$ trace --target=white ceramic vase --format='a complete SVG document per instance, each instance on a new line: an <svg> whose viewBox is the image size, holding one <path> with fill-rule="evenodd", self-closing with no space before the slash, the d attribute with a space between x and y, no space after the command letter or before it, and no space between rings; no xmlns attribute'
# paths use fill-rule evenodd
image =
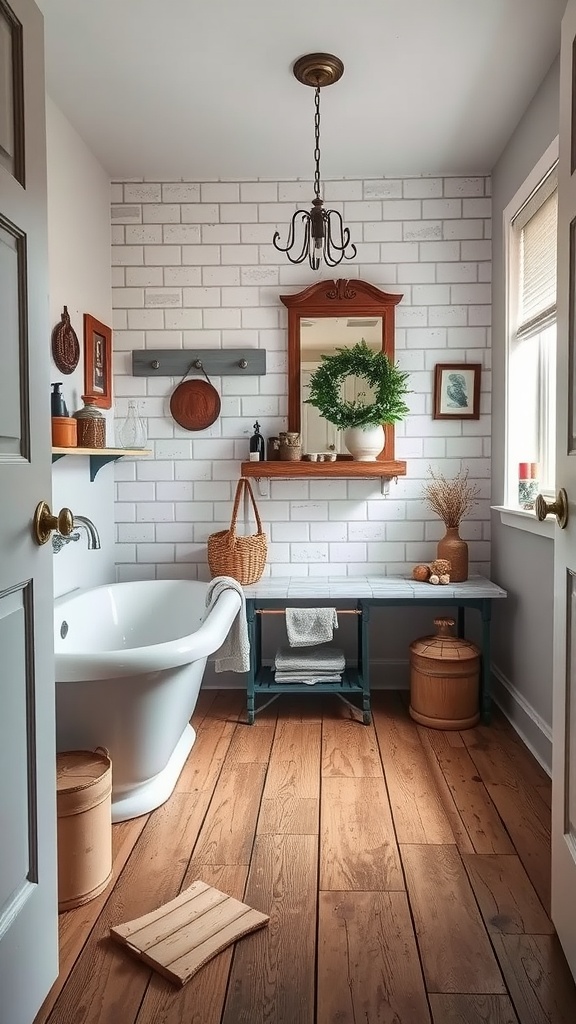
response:
<svg viewBox="0 0 576 1024"><path fill-rule="evenodd" d="M344 443L355 461L371 462L376 461L377 457L383 449L385 440L384 429L382 425L366 427L353 427L346 429L343 433Z"/></svg>

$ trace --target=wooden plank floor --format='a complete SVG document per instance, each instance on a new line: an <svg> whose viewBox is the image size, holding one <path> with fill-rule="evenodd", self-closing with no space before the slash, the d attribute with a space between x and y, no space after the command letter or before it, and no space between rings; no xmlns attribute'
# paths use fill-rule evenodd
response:
<svg viewBox="0 0 576 1024"><path fill-rule="evenodd" d="M492 726L452 733L423 729L409 719L404 698L384 691L373 694L374 724L368 727L335 697L283 697L259 714L253 727L244 724L244 695L239 691L203 691L194 718L198 738L171 799L154 813L113 827L114 882L107 891L87 905L60 916L61 973L34 1024L572 1024L576 1018L576 989L548 916L550 885L550 781L498 712ZM172 898L198 877L271 916L269 925L213 958L183 989L177 989L109 938L109 926L143 915Z"/></svg>

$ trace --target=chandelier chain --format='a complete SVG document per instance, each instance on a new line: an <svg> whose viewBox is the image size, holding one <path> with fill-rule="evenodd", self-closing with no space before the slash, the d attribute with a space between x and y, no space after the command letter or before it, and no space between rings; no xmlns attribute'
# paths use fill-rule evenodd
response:
<svg viewBox="0 0 576 1024"><path fill-rule="evenodd" d="M321 186L320 177L320 87L317 86L315 92L315 115L314 119L315 137L315 146L314 153L315 165L314 188L316 198L320 199Z"/></svg>

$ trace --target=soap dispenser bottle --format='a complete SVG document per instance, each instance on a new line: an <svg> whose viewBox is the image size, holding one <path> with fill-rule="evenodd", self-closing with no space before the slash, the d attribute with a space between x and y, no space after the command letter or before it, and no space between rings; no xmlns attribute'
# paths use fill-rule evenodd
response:
<svg viewBox="0 0 576 1024"><path fill-rule="evenodd" d="M249 461L260 461L264 460L264 452L265 448L264 443L264 439L260 432L260 426L257 420L254 425L254 433L250 439L249 446Z"/></svg>
<svg viewBox="0 0 576 1024"><path fill-rule="evenodd" d="M63 397L60 391L62 384L62 382L51 383L52 390L51 399L51 417L68 417L68 411Z"/></svg>

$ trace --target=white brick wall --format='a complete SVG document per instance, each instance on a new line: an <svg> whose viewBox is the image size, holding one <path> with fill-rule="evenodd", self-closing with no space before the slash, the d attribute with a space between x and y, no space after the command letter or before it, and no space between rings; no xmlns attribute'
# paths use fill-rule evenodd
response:
<svg viewBox="0 0 576 1024"><path fill-rule="evenodd" d="M319 280L308 267L294 266L271 245L275 229L284 241L295 205L309 206L314 191L308 182L131 182L112 184L114 296L115 414L121 422L129 399L135 397L146 420L153 459L116 463L117 570L121 580L173 576L207 578L206 536L229 525L234 488L256 417L266 437L287 427L287 311L277 297ZM480 488L481 500L461 530L470 543L471 569L487 574L489 564L491 231L489 177L412 178L326 182L325 201L342 212L358 250L357 260L321 277L359 277L386 290L404 293L397 311L396 351L399 364L411 373L410 417L397 427L396 457L408 460L407 476L391 484L389 497L381 496L379 480L273 480L266 495L257 498L270 545L266 572L272 575L405 573L416 561L431 559L444 528L420 500L429 465L450 477L463 465ZM267 376L213 379L223 399L220 419L205 431L190 434L172 421L168 399L178 380L132 378L129 353L134 348L261 347L267 350ZM483 363L480 421L432 420L432 384L436 362L479 362Z"/></svg>

